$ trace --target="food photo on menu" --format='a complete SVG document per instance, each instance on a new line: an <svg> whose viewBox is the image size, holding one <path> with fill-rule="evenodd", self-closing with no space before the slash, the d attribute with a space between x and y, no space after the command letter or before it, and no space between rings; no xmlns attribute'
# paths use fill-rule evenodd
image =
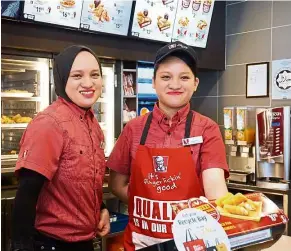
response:
<svg viewBox="0 0 291 251"><path fill-rule="evenodd" d="M182 0L177 2L178 3L175 21L172 36L172 41L178 41L184 42L192 46L204 48L206 47L209 30L214 6L214 0Z"/></svg>
<svg viewBox="0 0 291 251"><path fill-rule="evenodd" d="M137 20L140 27L141 28L143 28L151 24L152 23L152 19L149 17L149 13L147 9L144 9L144 10L137 13Z"/></svg>
<svg viewBox="0 0 291 251"><path fill-rule="evenodd" d="M131 34L136 37L166 42L170 42L171 40L173 28L174 23L176 14L178 0L156 0L158 1L150 0L137 0L135 6L133 22L131 29Z"/></svg>
<svg viewBox="0 0 291 251"><path fill-rule="evenodd" d="M79 28L80 24L80 20L82 7L82 1L68 0L51 1L43 0L26 0L24 4L24 8L23 15L24 18L40 22L50 23L58 25L66 26L70 27Z"/></svg>
<svg viewBox="0 0 291 251"><path fill-rule="evenodd" d="M107 0L84 0L83 4L80 28L88 30L103 32L113 34L122 35L126 36L128 32L131 10L133 1L131 0L105 1Z"/></svg>

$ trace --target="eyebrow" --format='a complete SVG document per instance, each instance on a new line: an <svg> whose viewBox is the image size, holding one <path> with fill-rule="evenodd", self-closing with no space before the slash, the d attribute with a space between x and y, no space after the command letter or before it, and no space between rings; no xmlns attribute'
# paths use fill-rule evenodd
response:
<svg viewBox="0 0 291 251"><path fill-rule="evenodd" d="M159 74L167 73L172 74L172 72L168 71L161 71L163 72L159 72ZM179 73L180 75L185 74L191 74L190 70L189 72L183 72Z"/></svg>
<svg viewBox="0 0 291 251"><path fill-rule="evenodd" d="M69 73L82 73L85 71L83 70L76 70L78 69L72 71ZM98 69L94 69L89 72L96 72L100 73L100 70Z"/></svg>

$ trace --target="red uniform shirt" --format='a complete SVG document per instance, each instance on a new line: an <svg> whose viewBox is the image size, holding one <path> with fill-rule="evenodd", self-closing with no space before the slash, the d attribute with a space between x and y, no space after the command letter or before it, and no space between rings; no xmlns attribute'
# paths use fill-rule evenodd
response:
<svg viewBox="0 0 291 251"><path fill-rule="evenodd" d="M35 225L36 229L55 238L71 242L93 239L96 235L97 223L99 222L100 208L102 201L102 186L105 170L105 158L103 149L104 135L97 121L94 117L92 110L86 111L59 97L59 99L42 112L37 115L29 125L24 133L20 144L21 146L18 160L16 166L16 171L23 167L33 170L45 176L50 181L46 182L40 194L37 205Z"/></svg>
<svg viewBox="0 0 291 251"><path fill-rule="evenodd" d="M191 146L192 156L194 163L196 163L198 176L201 177L202 171L211 168L221 168L225 170L225 176L228 177L228 171L229 171L226 159L225 147L222 138L218 125L210 119L194 111L194 116L192 121L190 137L197 136L203 136L203 143L194 145ZM145 145L149 147L162 148L174 148L182 146L182 140L184 137L186 118L190 108L190 104L189 104L177 112L170 122L156 104L153 110L153 119L149 131ZM142 132L146 122L148 115L145 115L131 121L126 125L113 150L106 164L111 169L119 173L126 174L130 174L130 169L131 161L135 158L135 154L141 138Z"/></svg>

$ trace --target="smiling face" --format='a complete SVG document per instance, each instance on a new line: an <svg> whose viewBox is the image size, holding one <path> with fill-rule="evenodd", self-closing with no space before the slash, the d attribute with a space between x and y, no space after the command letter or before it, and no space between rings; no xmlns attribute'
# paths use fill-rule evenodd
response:
<svg viewBox="0 0 291 251"><path fill-rule="evenodd" d="M157 95L159 99L159 106L163 111L172 110L177 111L183 107L188 104L193 94L196 90L199 83L199 79L195 77L193 73L189 67L185 62L180 59L176 57L170 56L160 63L156 72L156 76L153 80L153 87L156 91Z"/></svg>
<svg viewBox="0 0 291 251"><path fill-rule="evenodd" d="M84 108L90 108L97 100L101 96L102 88L102 79L101 74L100 67L96 59L92 54L87 51L81 51L76 57L73 63L66 86L65 90L69 98L77 105Z"/></svg>

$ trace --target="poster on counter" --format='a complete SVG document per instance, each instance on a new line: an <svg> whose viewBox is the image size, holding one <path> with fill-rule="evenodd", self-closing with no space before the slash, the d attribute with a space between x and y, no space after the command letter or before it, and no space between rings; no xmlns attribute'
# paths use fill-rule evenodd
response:
<svg viewBox="0 0 291 251"><path fill-rule="evenodd" d="M222 226L209 214L201 210L193 208L189 208L180 212L176 217L173 224L173 234L176 247L179 251L190 250L216 250L231 251L230 243L227 235Z"/></svg>
<svg viewBox="0 0 291 251"><path fill-rule="evenodd" d="M100 0L95 1L91 0L85 0L83 3L83 7L82 11L80 28L95 31L127 36L128 32L129 25L132 6L133 0L118 0L114 1Z"/></svg>
<svg viewBox="0 0 291 251"><path fill-rule="evenodd" d="M280 226L284 229L289 219L277 205L262 193L252 193L248 194L236 193L234 194L229 192L214 201L210 201L206 198L201 196L198 198L191 198L187 201L183 201L171 202L171 206L174 214L176 216L173 225L173 232L174 240L178 250L212 250L226 251L272 240L272 228L276 226ZM202 210L204 214L197 211Z"/></svg>
<svg viewBox="0 0 291 251"><path fill-rule="evenodd" d="M285 59L281 60L277 60L272 62L272 99L277 100L287 99L291 99L291 59Z"/></svg>
<svg viewBox="0 0 291 251"><path fill-rule="evenodd" d="M187 44L191 46L197 47L206 48L207 41L211 20L212 15L214 6L214 0L179 0L178 3L177 11L174 26L172 37L172 41L176 41L178 40Z"/></svg>
<svg viewBox="0 0 291 251"><path fill-rule="evenodd" d="M81 13L83 1L67 0L52 1L44 0L25 0L24 9L23 14L24 18L35 21L48 23L77 28L79 28L80 24Z"/></svg>
<svg viewBox="0 0 291 251"><path fill-rule="evenodd" d="M131 31L131 35L137 37L147 39L160 41L167 42L171 42L171 38L174 24L175 20L176 11L178 0L136 0L136 4L133 18L133 22Z"/></svg>

